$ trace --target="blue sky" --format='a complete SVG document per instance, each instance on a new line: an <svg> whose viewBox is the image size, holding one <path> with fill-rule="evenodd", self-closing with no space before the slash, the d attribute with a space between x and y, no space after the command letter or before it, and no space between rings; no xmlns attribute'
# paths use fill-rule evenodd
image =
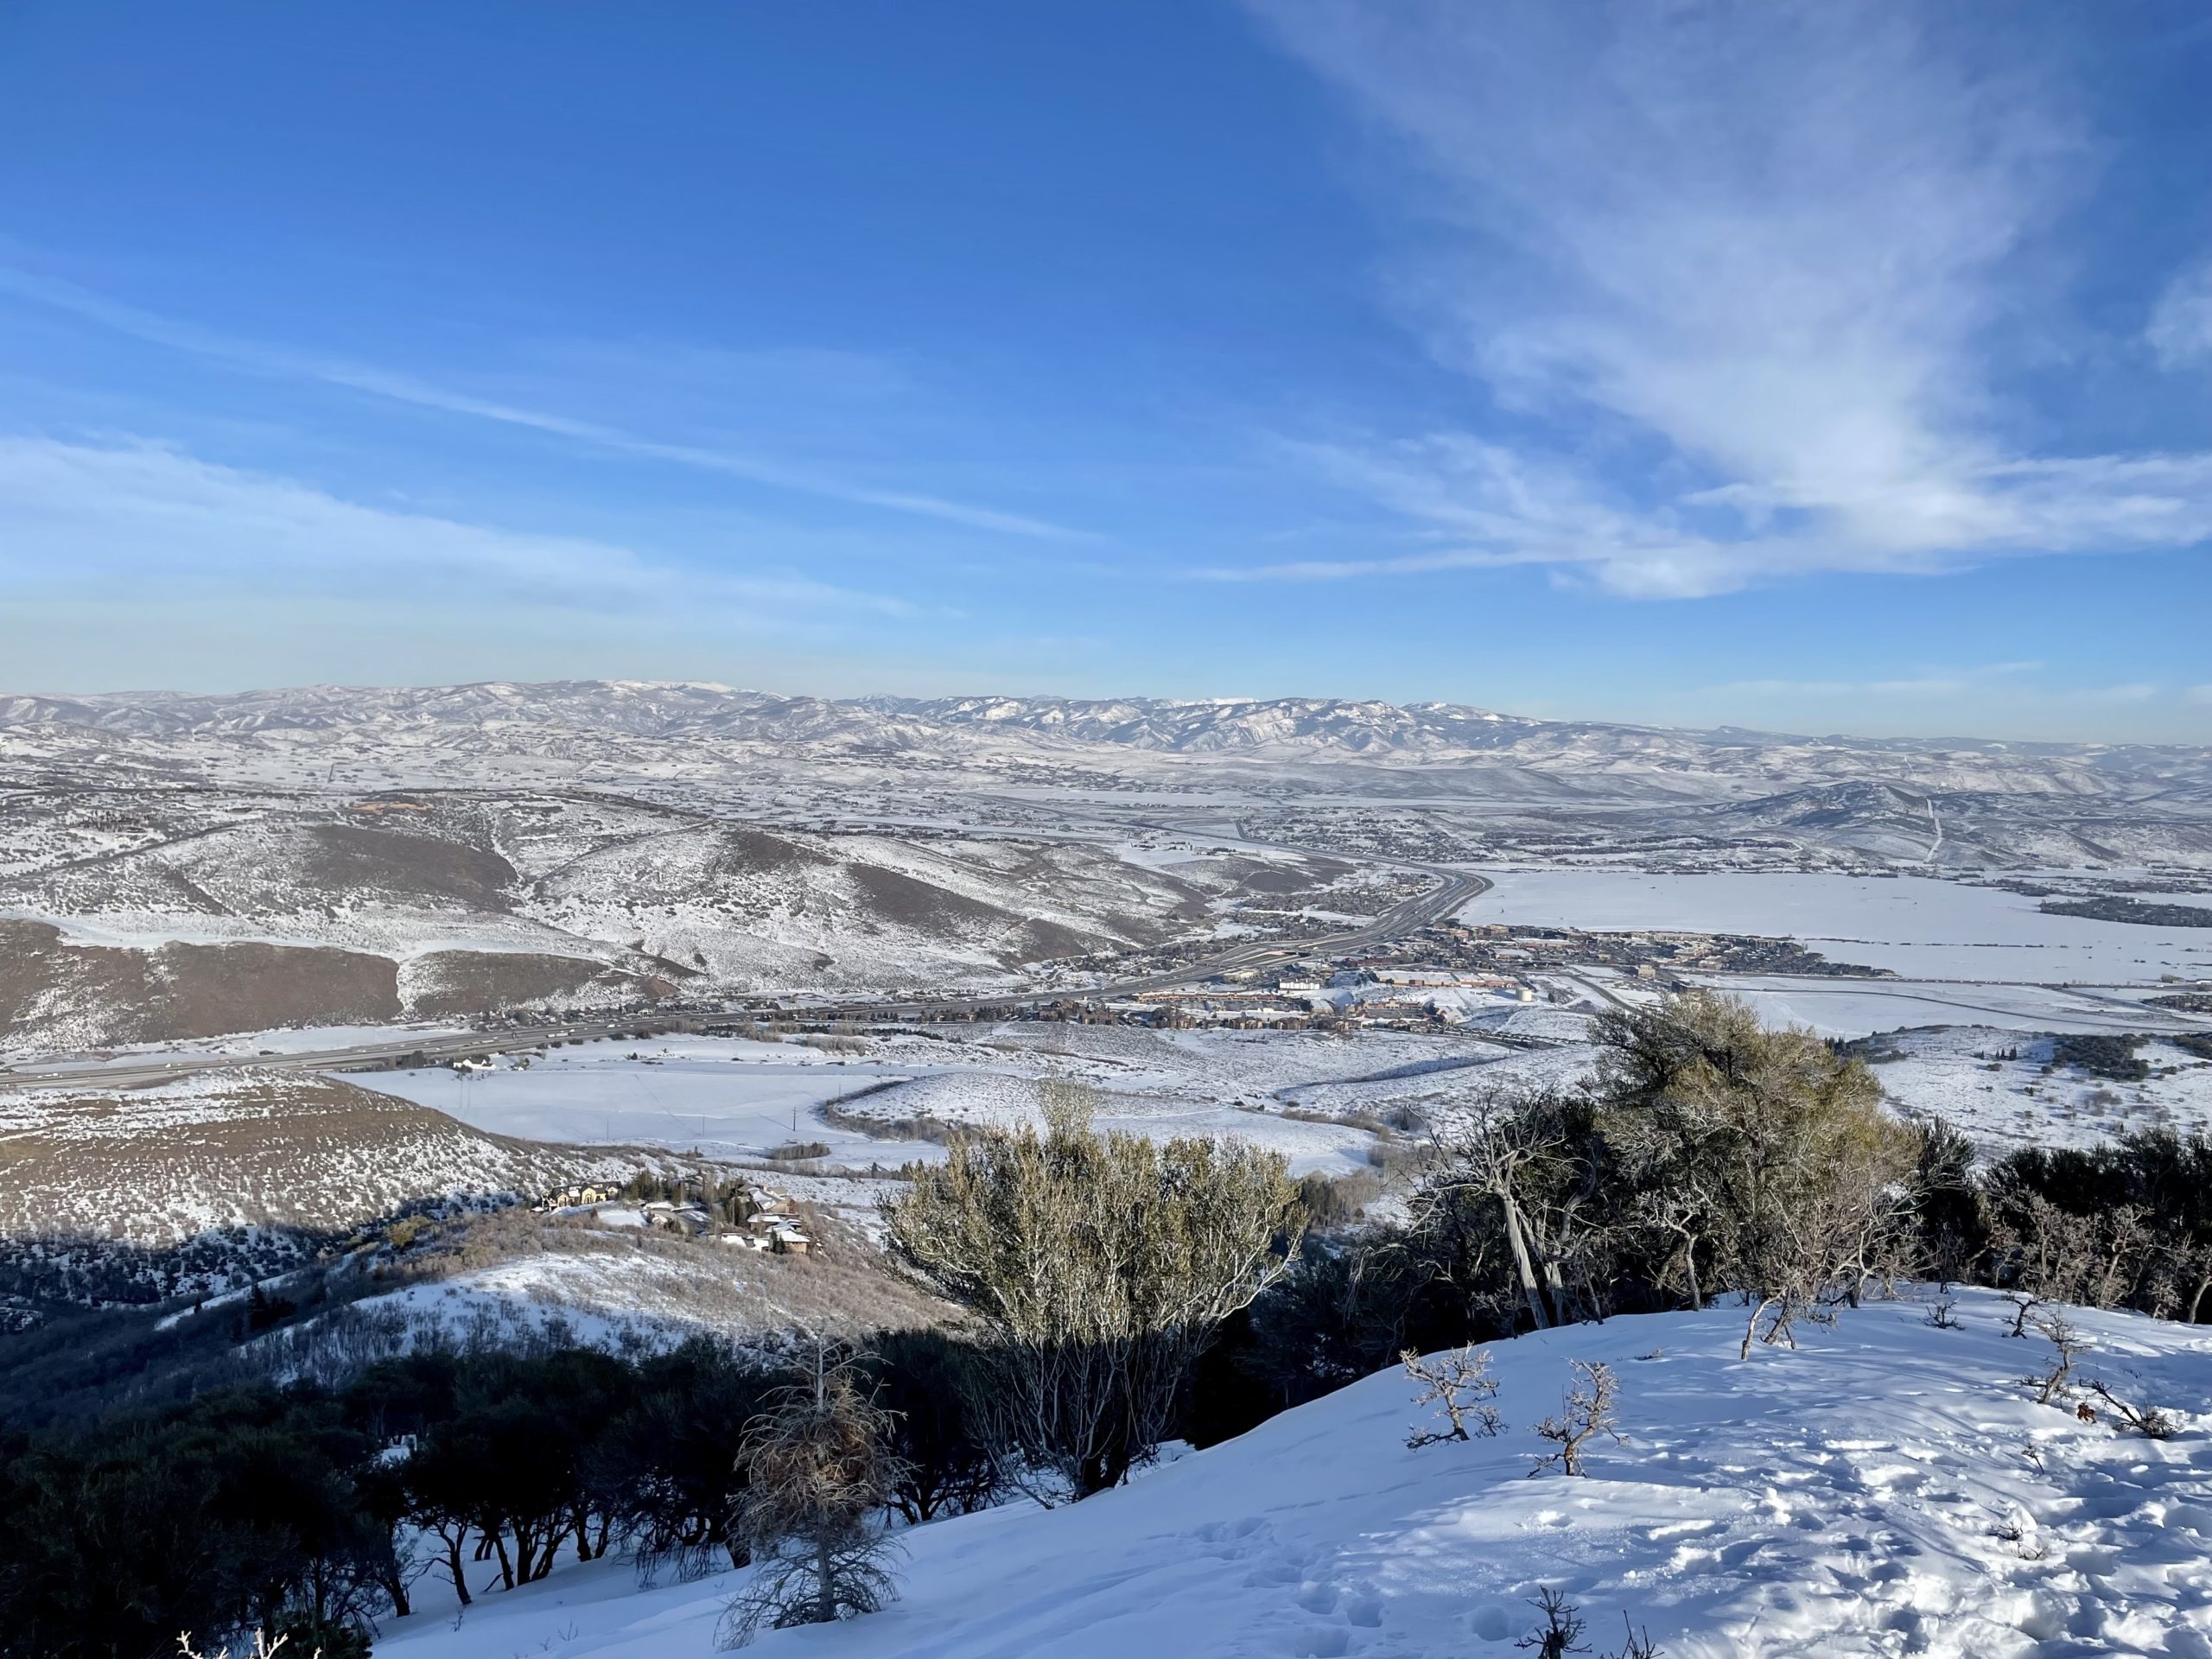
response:
<svg viewBox="0 0 2212 1659"><path fill-rule="evenodd" d="M2212 20L2195 8L1441 5L1341 1L569 7L476 3L74 6L23 0L0 16L0 690L79 690L601 676L709 678L791 690L1433 697L1539 714L1808 730L2212 741Z"/></svg>

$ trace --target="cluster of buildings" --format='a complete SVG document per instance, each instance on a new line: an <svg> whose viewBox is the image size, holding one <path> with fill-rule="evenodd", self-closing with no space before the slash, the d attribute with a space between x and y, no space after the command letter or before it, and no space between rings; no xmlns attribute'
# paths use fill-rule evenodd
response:
<svg viewBox="0 0 2212 1659"><path fill-rule="evenodd" d="M687 1239L709 1240L765 1254L807 1255L815 1245L790 1195L764 1188L747 1187L742 1202L709 1202L703 1197L658 1198L639 1201L626 1198L617 1187L579 1181L547 1195L535 1206L541 1211L573 1214L589 1213L607 1220L635 1214L643 1226Z"/></svg>

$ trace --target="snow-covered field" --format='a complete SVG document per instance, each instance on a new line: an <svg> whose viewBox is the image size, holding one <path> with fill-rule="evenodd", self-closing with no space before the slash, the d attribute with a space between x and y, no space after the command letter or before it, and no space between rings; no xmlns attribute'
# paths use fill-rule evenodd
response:
<svg viewBox="0 0 2212 1659"><path fill-rule="evenodd" d="M2145 1007L2119 995L2054 986L1737 976L1697 976L1696 982L1744 998L1771 1025L1802 1024L1827 1036L1855 1037L1904 1027L1962 1022L2024 1032L2114 1033L2212 1030L2212 1021Z"/></svg>
<svg viewBox="0 0 2212 1659"><path fill-rule="evenodd" d="M1878 1040L1879 1050L1898 1058L1876 1060L1873 1067L1893 1105L1905 1111L1940 1114L1991 1151L2031 1144L2088 1146L2133 1129L2167 1128L2183 1134L2212 1130L2212 1062L2164 1042L2146 1042L2136 1052L2152 1073L2139 1083L2102 1079L2065 1066L2046 1073L2052 1057L2052 1041L1994 1027L1963 1027L1894 1033Z"/></svg>
<svg viewBox="0 0 2212 1659"><path fill-rule="evenodd" d="M375 1088L431 1108L485 1131L553 1143L658 1146L721 1158L757 1157L794 1141L823 1142L839 1162L899 1164L936 1153L929 1145L875 1137L827 1125L813 1111L823 1103L875 1084L912 1076L920 1055L902 1065L907 1044L881 1043L884 1055L861 1061L795 1045L688 1036L556 1050L521 1069L505 1062L491 1072L467 1073L439 1067L375 1074Z"/></svg>
<svg viewBox="0 0 2212 1659"><path fill-rule="evenodd" d="M1672 1659L1927 1654L1943 1659L2045 1659L2104 1654L2212 1656L2212 1344L2196 1329L2116 1313L2075 1316L2091 1346L2082 1368L2126 1397L2178 1414L2176 1436L2155 1442L2033 1401L2017 1379L2042 1363L2047 1343L2005 1337L2010 1312L1987 1293L1960 1293L1957 1330L1931 1329L1921 1303L1877 1304L1801 1330L1798 1350L1762 1349L1738 1361L1739 1312L1623 1318L1495 1344L1503 1434L1408 1450L1408 1430L1425 1424L1403 1374L1389 1370L1091 1501L1048 1513L1015 1506L906 1532L902 1600L848 1624L767 1634L757 1650L827 1659L1261 1659L1313 1656L1506 1659L1537 1620L1529 1599L1552 1587L1580 1609L1597 1649L1618 1648L1625 1613ZM551 1659L654 1659L713 1652L716 1623L741 1573L639 1591L626 1562L564 1567L539 1586L485 1595L461 1618L435 1594L377 1643L387 1659L463 1659L543 1653ZM1585 1478L1529 1473L1543 1450L1530 1425L1558 1408L1571 1357L1611 1363L1621 1376L1624 1445L1600 1444Z"/></svg>
<svg viewBox="0 0 2212 1659"><path fill-rule="evenodd" d="M2162 973L2212 979L2212 930L2141 925L2042 914L2034 898L2000 889L1915 876L1865 877L1826 874L1664 874L1619 869L1508 871L1463 913L1464 919L1579 927L1601 931L1664 930L1794 938L1836 963L1865 965L1923 980L1985 982L2132 984L2156 982Z"/></svg>
<svg viewBox="0 0 2212 1659"><path fill-rule="evenodd" d="M947 1123L1042 1122L1041 1081L1051 1077L1085 1082L1096 1089L1099 1126L1156 1136L1236 1135L1287 1153L1297 1174L1318 1168L1338 1175L1366 1166L1373 1136L1360 1128L1283 1118L1284 1104L1337 1115L1361 1109L1360 1080L1413 1068L1523 1057L1465 1035L1173 1031L1058 1024L1014 1024L941 1039L893 1033L852 1039L849 1053L734 1039L677 1037L552 1051L528 1066L470 1074L442 1068L376 1074L373 1086L493 1133L563 1143L658 1146L720 1157L757 1157L794 1141L822 1142L837 1165L894 1165L944 1155L932 1141L898 1138L889 1126L919 1118ZM1326 1089L1339 1083L1350 1089L1338 1102ZM816 1109L836 1102L834 1120Z"/></svg>

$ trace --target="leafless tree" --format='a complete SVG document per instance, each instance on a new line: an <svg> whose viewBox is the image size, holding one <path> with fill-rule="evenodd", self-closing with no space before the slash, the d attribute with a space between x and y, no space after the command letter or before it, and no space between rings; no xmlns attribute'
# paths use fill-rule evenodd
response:
<svg viewBox="0 0 2212 1659"><path fill-rule="evenodd" d="M1647 1628L1639 1629L1634 1625L1624 1610L1624 1641L1623 1647L1616 1653L1604 1656L1602 1659L1661 1659L1661 1650L1652 1640Z"/></svg>
<svg viewBox="0 0 2212 1659"><path fill-rule="evenodd" d="M1516 1648L1535 1651L1538 1659L1565 1659L1566 1656L1590 1651L1580 1639L1587 1628L1577 1608L1568 1602L1562 1592L1547 1586L1531 1601L1543 1617L1544 1624L1516 1643ZM1599 1655L1599 1659L1660 1659L1660 1649L1653 1643L1647 1631L1636 1629L1624 1611L1625 1643L1619 1650Z"/></svg>
<svg viewBox="0 0 2212 1659"><path fill-rule="evenodd" d="M974 1312L982 1325L973 1399L986 1435L1001 1457L1008 1480L1043 1503L1083 1497L1117 1484L1157 1448L1185 1379L1223 1323L1281 1276L1298 1246L1301 1215L1283 1156L1244 1143L1191 1139L1166 1143L1092 1128L1088 1090L1064 1086L1048 1093L1046 1132L991 1130L953 1146L946 1163L918 1172L886 1212L893 1249L950 1299Z"/></svg>
<svg viewBox="0 0 2212 1659"><path fill-rule="evenodd" d="M1470 1440L1469 1422L1484 1438L1499 1433L1503 1420L1492 1402L1499 1386L1488 1374L1490 1352L1461 1346L1427 1363L1415 1350L1407 1349L1400 1357L1409 1376L1426 1386L1413 1403L1417 1407L1434 1403L1439 1407L1436 1414L1448 1421L1449 1432L1414 1430L1406 1443L1411 1448L1453 1440Z"/></svg>
<svg viewBox="0 0 2212 1659"><path fill-rule="evenodd" d="M1549 1328L1574 1316L1569 1276L1590 1236L1583 1215L1591 1194L1588 1181L1578 1179L1570 1146L1568 1101L1551 1092L1518 1092L1494 1086L1479 1090L1465 1108L1462 1126L1438 1135L1439 1166L1414 1196L1415 1230L1457 1246L1446 1253L1458 1273L1471 1283L1478 1282L1483 1251L1468 1232L1494 1206L1522 1302L1536 1328Z"/></svg>
<svg viewBox="0 0 2212 1659"><path fill-rule="evenodd" d="M2074 1365L2082 1344L2077 1330L2066 1319L2063 1313L2055 1310L2031 1321L2034 1328L2053 1344L2052 1363L2045 1372L2022 1379L2023 1383L2035 1391L2038 1404L2063 1403L2072 1395L2071 1376Z"/></svg>
<svg viewBox="0 0 2212 1659"><path fill-rule="evenodd" d="M1610 1436L1616 1443L1624 1443L1626 1438L1618 1431L1615 1410L1619 1386L1616 1374L1605 1363L1573 1360L1569 1362L1576 1378L1564 1399L1562 1412L1537 1424L1535 1432L1541 1438L1557 1444L1560 1449L1539 1461L1530 1471L1532 1477L1557 1464L1567 1476L1584 1476L1583 1446L1598 1435Z"/></svg>
<svg viewBox="0 0 2212 1659"><path fill-rule="evenodd" d="M2184 1322L2193 1325L2198 1322L2207 1294L2212 1294L2212 1241L2180 1238L2169 1247L2171 1268L2177 1290L2187 1290L2186 1312L2180 1316ZM2177 1294L2174 1300L2177 1308L2182 1300Z"/></svg>
<svg viewBox="0 0 2212 1659"><path fill-rule="evenodd" d="M2140 1205L2122 1205L2107 1212L2098 1229L2099 1264L2093 1295L2094 1306L2103 1309L2119 1306L2140 1277L2152 1238L2147 1211Z"/></svg>
<svg viewBox="0 0 2212 1659"><path fill-rule="evenodd" d="M891 1422L867 1389L858 1356L835 1357L827 1343L818 1341L804 1374L772 1395L770 1408L749 1424L741 1461L747 1477L736 1526L752 1548L756 1571L747 1588L726 1610L721 1633L724 1647L743 1646L764 1629L831 1623L878 1610L896 1594L887 1565L895 1551L884 1521L898 1470L887 1448Z"/></svg>
<svg viewBox="0 0 2212 1659"><path fill-rule="evenodd" d="M1713 1206L1708 1198L1691 1182L1638 1194L1635 1203L1635 1219L1647 1231L1673 1238L1675 1246L1662 1274L1662 1283L1672 1283L1678 1277L1691 1310L1701 1311L1706 1303L1697 1263L1700 1247L1710 1231Z"/></svg>
<svg viewBox="0 0 2212 1659"><path fill-rule="evenodd" d="M272 1643L260 1630L254 1632L252 1649L238 1655L238 1659L272 1659L289 1644L289 1636L280 1635ZM192 1636L187 1631L177 1637L180 1659L232 1659L232 1649L226 1646L212 1656L202 1655L192 1646ZM321 1649L315 1649L308 1659L321 1659Z"/></svg>
<svg viewBox="0 0 2212 1659"><path fill-rule="evenodd" d="M2098 1255L2095 1224L2090 1218L2061 1209L2033 1189L2000 1187L1993 1194L1996 1217L1993 1242L2000 1254L2011 1259L2013 1287L2036 1302L2080 1302L2090 1300L2088 1290L2096 1273Z"/></svg>
<svg viewBox="0 0 2212 1659"><path fill-rule="evenodd" d="M2105 1402L2129 1427L2150 1439L2164 1440L2171 1437L2175 1428L2174 1421L2164 1410L2157 1407L2138 1408L2113 1393L2101 1380L2092 1380L2088 1386L2089 1390Z"/></svg>
<svg viewBox="0 0 2212 1659"><path fill-rule="evenodd" d="M1580 1640L1587 1626L1576 1608L1558 1591L1548 1586L1541 1588L1532 1603L1543 1617L1544 1624L1515 1643L1517 1649L1533 1650L1540 1659L1565 1659L1566 1656L1590 1651Z"/></svg>

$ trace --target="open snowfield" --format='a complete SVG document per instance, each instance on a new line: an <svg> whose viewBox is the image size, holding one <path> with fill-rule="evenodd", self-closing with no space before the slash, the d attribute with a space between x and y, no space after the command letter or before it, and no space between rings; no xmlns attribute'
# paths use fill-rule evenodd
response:
<svg viewBox="0 0 2212 1659"><path fill-rule="evenodd" d="M1961 1292L1956 1330L1931 1329L1921 1303L1876 1304L1801 1332L1801 1347L1738 1356L1739 1312L1623 1318L1495 1344L1503 1434L1408 1450L1414 1385L1389 1370L1085 1503L1047 1513L1016 1506L907 1532L903 1599L884 1612L843 1625L768 1634L756 1650L823 1659L1296 1659L1300 1656L1506 1659L1536 1619L1528 1602L1541 1586L1560 1589L1588 1618L1595 1648L1618 1648L1624 1611L1673 1659L1929 1654L1942 1659L2061 1659L2061 1656L2212 1654L2212 1344L2198 1330L2128 1314L2079 1313L2091 1350L2082 1368L2126 1397L2178 1413L2179 1433L2155 1442L2033 1401L2016 1379L2041 1362L2047 1343L2006 1337L2010 1312L1991 1294ZM626 1563L565 1567L540 1586L486 1595L461 1619L425 1580L423 1611L386 1626L377 1651L393 1659L657 1659L713 1653L716 1620L741 1573L639 1591ZM1621 1375L1624 1445L1603 1444L1583 1479L1529 1471L1544 1448L1529 1425L1558 1408L1570 1357L1607 1362Z"/></svg>
<svg viewBox="0 0 2212 1659"><path fill-rule="evenodd" d="M1866 877L1827 874L1662 874L1610 869L1509 871L1462 914L1462 919L1577 927L1598 931L1687 931L1794 938L1836 963L1872 966L1922 980L2122 985L2155 982L2164 973L2212 978L2212 930L2141 925L2042 914L2036 899L2012 892L1922 877Z"/></svg>
<svg viewBox="0 0 2212 1659"><path fill-rule="evenodd" d="M1099 1090L1092 1122L1103 1131L1132 1134L1162 1141L1177 1138L1245 1139L1285 1154L1294 1176L1318 1169L1334 1176L1366 1169L1374 1137L1357 1127L1282 1118L1257 1107L1248 1109L1185 1096L1117 1090ZM1042 1079L986 1071L927 1076L851 1103L846 1111L887 1122L920 1117L957 1125L1009 1127L1045 1122L1046 1102Z"/></svg>
<svg viewBox="0 0 2212 1659"><path fill-rule="evenodd" d="M876 1060L859 1061L794 1045L689 1036L552 1051L522 1069L504 1062L493 1072L467 1073L440 1067L376 1074L374 1086L488 1132L558 1143L659 1146L721 1158L756 1157L795 1140L825 1142L841 1163L899 1163L940 1154L928 1145L872 1136L826 1125L812 1109L849 1093L913 1075L913 1067Z"/></svg>
<svg viewBox="0 0 2212 1659"><path fill-rule="evenodd" d="M2212 1020L2141 1006L2116 995L2054 986L1767 976L1692 976L1698 983L1743 998L1770 1025L1794 1024L1808 1027L1823 1035L1852 1038L1909 1027L1955 1023L1995 1027L2019 1032L2119 1033L2212 1030Z"/></svg>
<svg viewBox="0 0 2212 1659"><path fill-rule="evenodd" d="M853 1039L851 1053L737 1039L677 1037L557 1049L523 1067L462 1074L443 1067L376 1074L375 1087L491 1133L564 1144L645 1145L729 1158L757 1157L795 1140L824 1143L835 1164L893 1166L944 1155L935 1142L899 1137L890 1126L918 1118L945 1123L1042 1122L1042 1080L1077 1079L1096 1089L1099 1126L1154 1136L1236 1135L1284 1151L1297 1174L1318 1168L1336 1175L1366 1167L1373 1136L1358 1127L1284 1119L1282 1104L1336 1113L1361 1109L1359 1082L1405 1069L1527 1058L1468 1036L1176 1031L1053 1024L1015 1024L942 1039L893 1033ZM1342 1102L1308 1088L1349 1083ZM834 1121L816 1109L836 1103Z"/></svg>
<svg viewBox="0 0 2212 1659"><path fill-rule="evenodd" d="M2212 1062L2164 1042L2147 1042L2136 1052L2152 1074L2140 1082L2107 1080L2064 1066L2046 1074L2053 1042L1991 1026L1897 1032L1881 1039L1879 1049L1895 1058L1876 1058L1872 1066L1893 1106L1904 1112L1940 1114L1990 1151L2033 1144L2086 1147L2129 1130L2164 1128L2183 1134L2212 1131Z"/></svg>

